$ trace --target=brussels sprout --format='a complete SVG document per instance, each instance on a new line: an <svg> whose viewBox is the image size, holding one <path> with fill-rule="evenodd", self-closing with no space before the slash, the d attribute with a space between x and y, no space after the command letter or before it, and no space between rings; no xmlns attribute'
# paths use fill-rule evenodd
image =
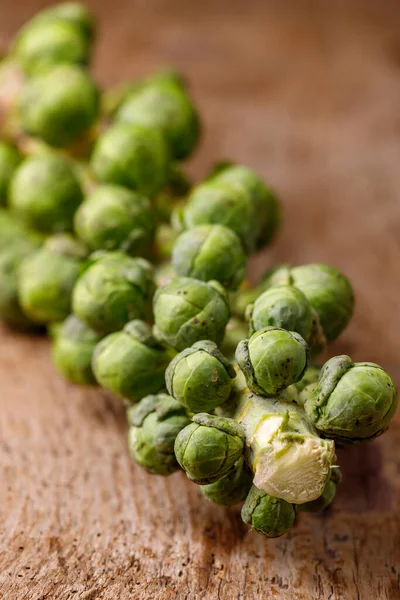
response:
<svg viewBox="0 0 400 600"><path fill-rule="evenodd" d="M259 227L256 208L249 194L241 187L237 188L211 180L195 187L190 194L180 217L184 229L190 229L199 225L212 224L223 225L235 232L240 239L247 253L250 254L255 250Z"/></svg>
<svg viewBox="0 0 400 600"><path fill-rule="evenodd" d="M261 248L267 245L272 239L276 233L279 227L281 219L279 200L275 194L256 173L246 166L240 165L234 165L227 163L224 167L222 164L211 179L211 181L231 186L236 189L243 189L252 199L257 211L257 215L258 225L257 248Z"/></svg>
<svg viewBox="0 0 400 600"><path fill-rule="evenodd" d="M212 483L234 470L235 464L243 454L245 441L244 434L240 426L231 419L209 415L205 413L199 413L192 418L192 423L180 431L175 442L175 454L179 464L193 482L202 485Z"/></svg>
<svg viewBox="0 0 400 600"><path fill-rule="evenodd" d="M10 326L23 330L32 330L37 328L37 324L27 317L24 313L19 302L18 293L18 271L23 260L32 253L35 252L38 245L31 240L19 237L17 242L15 239L9 247L0 250L0 318Z"/></svg>
<svg viewBox="0 0 400 600"><path fill-rule="evenodd" d="M366 362L354 363L346 354L332 358L326 362L321 371L317 385L307 398L303 392L304 407L308 416L318 431L328 438L334 439L338 444L345 445L367 441L384 433L388 427L397 407L397 392L395 384L386 371L377 364Z"/></svg>
<svg viewBox="0 0 400 600"><path fill-rule="evenodd" d="M150 203L148 199L122 186L108 184L97 187L83 202L76 213L74 221L76 234L93 250L101 249L110 250L122 250L134 256L148 251L153 235L155 224Z"/></svg>
<svg viewBox="0 0 400 600"><path fill-rule="evenodd" d="M248 337L248 327L246 323L240 319L234 317L229 320L227 324L223 341L221 346L221 350L224 355L232 362L236 362L235 357L235 352L237 347L240 342Z"/></svg>
<svg viewBox="0 0 400 600"><path fill-rule="evenodd" d="M171 359L171 353L165 350L154 338L151 333L151 328L141 320L135 320L126 324L122 330L111 334L106 337L97 345L93 355L92 366L96 380L101 386L132 403L138 402L142 397L158 392L163 389L165 385L164 376L166 368Z"/></svg>
<svg viewBox="0 0 400 600"><path fill-rule="evenodd" d="M70 315L55 332L52 347L52 353L53 361L57 369L72 383L81 384L94 385L96 381L92 371L91 363L94 350L97 344L101 340L101 336L89 328L74 315Z"/></svg>
<svg viewBox="0 0 400 600"><path fill-rule="evenodd" d="M178 88L182 90L187 90L187 79L181 72L177 71L174 68L166 67L152 74L137 84L136 89L156 85L161 85L165 84L170 85L174 85Z"/></svg>
<svg viewBox="0 0 400 600"><path fill-rule="evenodd" d="M195 108L186 91L178 84L170 79L158 79L141 86L125 100L119 108L116 117L117 121L128 124L149 126L160 130L164 135L172 156L177 159L183 159L190 155L198 141L200 133L199 117Z"/></svg>
<svg viewBox="0 0 400 600"><path fill-rule="evenodd" d="M331 476L326 484L322 494L320 497L313 501L298 505L297 507L298 511L303 512L307 512L314 513L323 511L327 509L332 503L336 495L337 485L341 482L342 476L339 467L333 467L332 470Z"/></svg>
<svg viewBox="0 0 400 600"><path fill-rule="evenodd" d="M85 134L95 121L98 115L99 103L99 93L96 85L87 72L75 65L61 64L29 80L22 89L19 105L19 114L24 131L29 134L41 138L51 146L64 147L72 143Z"/></svg>
<svg viewBox="0 0 400 600"><path fill-rule="evenodd" d="M42 10L33 17L24 28L30 25L50 21L59 20L67 22L73 25L84 35L90 40L94 35L95 22L93 16L88 9L87 6L79 2L61 2Z"/></svg>
<svg viewBox="0 0 400 600"><path fill-rule="evenodd" d="M236 351L236 359L245 376L249 388L258 393L273 396L301 379L307 367L309 359L308 346L299 334L275 327L266 327L256 332L249 340L240 341Z"/></svg>
<svg viewBox="0 0 400 600"><path fill-rule="evenodd" d="M167 70L165 71L158 72L143 80L134 82L130 81L119 84L105 91L102 98L103 102L103 112L105 116L110 117L114 116L122 105L132 97L132 95L146 87L164 83L173 84L185 91L185 83L181 74L175 71Z"/></svg>
<svg viewBox="0 0 400 600"><path fill-rule="evenodd" d="M179 465L175 457L174 448L175 439L180 431L191 422L184 407L171 397L165 394L146 396L136 405L128 409L128 418L130 425L128 442L130 452L134 460L151 474L168 475L179 469Z"/></svg>
<svg viewBox="0 0 400 600"><path fill-rule="evenodd" d="M55 18L46 20L42 18L28 22L18 35L13 47L13 55L25 73L31 76L59 64L68 63L72 64L85 65L89 62L90 48L87 37L73 23L66 20Z"/></svg>
<svg viewBox="0 0 400 600"><path fill-rule="evenodd" d="M269 538L284 536L295 523L296 519L296 509L294 505L282 499L271 496L260 490L253 485L242 508L241 514L243 521L259 533Z"/></svg>
<svg viewBox="0 0 400 600"><path fill-rule="evenodd" d="M190 412L196 413L203 412L209 412L226 401L230 394L232 387L232 380L236 375L235 370L219 350L214 342L204 340L196 343L191 347L184 350L174 358L168 367L165 375L167 390L175 399L188 408Z"/></svg>
<svg viewBox="0 0 400 600"><path fill-rule="evenodd" d="M45 233L71 230L75 211L82 199L82 192L78 180L70 163L64 158L54 152L49 152L26 158L16 170L10 182L9 195L10 208L14 214L29 226Z"/></svg>
<svg viewBox="0 0 400 600"><path fill-rule="evenodd" d="M101 181L123 185L151 197L155 195L168 181L170 163L168 151L164 138L158 130L140 125L115 124L104 132L99 138L95 146L91 160L91 164L95 174Z"/></svg>
<svg viewBox="0 0 400 600"><path fill-rule="evenodd" d="M299 333L312 349L315 354L321 352L324 348L326 344L326 340L320 324L318 316L303 293L299 290L289 285L283 285L269 288L257 298L254 304L249 304L246 311L246 316L249 323L249 329L251 334L267 326L273 326L278 327Z"/></svg>
<svg viewBox="0 0 400 600"><path fill-rule="evenodd" d="M120 330L130 320L144 317L147 313L148 308L154 288L152 265L142 258L133 258L120 251L95 253L92 257L92 262L78 280L73 292L73 312L90 327L96 331L105 334Z"/></svg>
<svg viewBox="0 0 400 600"><path fill-rule="evenodd" d="M236 420L242 426L246 439L245 460L254 473L254 485L268 494L285 500L291 503L300 504L314 500L320 497L331 474L332 462L335 457L334 444L331 440L321 439L309 421L302 407L297 404L297 395L288 390L273 398L260 396L243 387L238 376L239 382L234 384L238 391L237 396L232 396L232 400L218 410L220 414Z"/></svg>
<svg viewBox="0 0 400 600"><path fill-rule="evenodd" d="M248 467L243 458L240 458L235 465L233 470L213 483L201 486L201 491L205 497L214 503L219 505L230 506L237 504L244 501L252 485L253 475L251 471Z"/></svg>
<svg viewBox="0 0 400 600"><path fill-rule="evenodd" d="M21 155L13 145L0 139L0 205L7 205L9 183L15 170L18 166L22 159Z"/></svg>
<svg viewBox="0 0 400 600"><path fill-rule="evenodd" d="M292 267L285 265L277 267L266 273L262 285L266 289L272 286L285 284L292 285L300 290L305 296L318 315L324 333L328 341L335 340L347 325L353 313L354 305L354 296L352 288L347 278L341 273L328 265L318 264L310 264L297 267Z"/></svg>
<svg viewBox="0 0 400 600"><path fill-rule="evenodd" d="M176 243L172 255L172 262L176 271L179 276L189 276L204 281L214 280L219 281L225 288L237 288L244 278L246 266L246 259L240 239L233 231L221 225L204 225L193 228L181 234Z"/></svg>
<svg viewBox="0 0 400 600"><path fill-rule="evenodd" d="M223 288L216 282L203 282L192 278L180 277L172 280L163 287L158 289L155 295L153 304L156 336L163 341L179 351L183 350L198 341L206 339L213 341L218 344L222 341L226 325L229 319L229 308Z"/></svg>
<svg viewBox="0 0 400 600"><path fill-rule="evenodd" d="M68 234L58 234L47 239L43 247L24 260L19 271L19 299L24 312L35 322L44 324L54 321L61 321L67 317L71 311L71 297L73 288L84 266L84 260L88 254L85 246Z"/></svg>

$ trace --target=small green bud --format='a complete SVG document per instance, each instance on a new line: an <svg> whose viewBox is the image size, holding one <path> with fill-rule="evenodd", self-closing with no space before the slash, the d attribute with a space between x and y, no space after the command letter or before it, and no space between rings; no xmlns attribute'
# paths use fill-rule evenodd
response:
<svg viewBox="0 0 400 600"><path fill-rule="evenodd" d="M285 265L277 267L266 273L262 284L265 289L278 285L291 285L299 289L305 296L319 317L322 328L327 340L334 341L347 325L352 316L354 308L354 296L352 288L348 280L342 273L327 265L319 264L310 264L297 267Z"/></svg>
<svg viewBox="0 0 400 600"><path fill-rule="evenodd" d="M31 76L59 64L75 64L84 66L88 64L90 55L90 45L86 36L72 22L54 17L46 19L35 19L25 25L18 35L14 45L13 52L15 58L25 73Z"/></svg>
<svg viewBox="0 0 400 600"><path fill-rule="evenodd" d="M168 392L178 401L187 407L189 411L195 413L208 412L227 401L232 388L232 380L236 375L235 370L219 350L216 344L210 341L201 341L196 343L190 348L186 348L172 360L166 372L166 384Z"/></svg>
<svg viewBox="0 0 400 600"><path fill-rule="evenodd" d="M116 115L123 104L130 100L134 94L141 92L144 88L148 89L150 87L158 86L163 84L174 85L184 91L186 90L186 85L182 75L176 71L166 70L154 74L144 80L134 82L130 81L117 85L105 91L103 95L103 111L105 116L112 117Z"/></svg>
<svg viewBox="0 0 400 600"><path fill-rule="evenodd" d="M244 278L246 266L246 259L240 239L233 231L221 225L202 225L189 230L181 234L176 243L172 255L172 261L178 276L187 276L204 281L217 280L226 288L237 288Z"/></svg>
<svg viewBox="0 0 400 600"><path fill-rule="evenodd" d="M71 231L74 212L82 200L82 192L73 168L67 160L54 152L47 152L25 159L15 172L11 180L9 201L12 212L28 226L45 233L64 231Z"/></svg>
<svg viewBox="0 0 400 600"><path fill-rule="evenodd" d="M84 262L87 255L87 250L85 246L68 234L60 234L48 238L42 247L22 262L19 272L19 299L24 312L35 322L44 324L54 321L63 321L71 311L71 299L72 291L77 280L84 267Z"/></svg>
<svg viewBox="0 0 400 600"><path fill-rule="evenodd" d="M79 2L61 2L42 10L33 17L28 23L39 22L52 21L56 19L67 22L73 25L84 35L90 40L94 37L94 33L95 24L93 15L91 14L86 5Z"/></svg>
<svg viewBox="0 0 400 600"><path fill-rule="evenodd" d="M11 178L14 172L20 163L22 158L15 146L6 141L0 140L0 205L6 205L8 197L8 189Z"/></svg>
<svg viewBox="0 0 400 600"><path fill-rule="evenodd" d="M153 303L156 335L166 343L179 351L191 346L198 341L206 339L213 341L218 344L222 341L226 325L229 318L229 308L223 288L216 282L203 282L192 278L180 277L172 280L156 292Z"/></svg>
<svg viewBox="0 0 400 600"><path fill-rule="evenodd" d="M205 497L214 503L219 505L230 506L237 504L244 501L252 485L253 475L242 457L235 465L233 470L213 483L201 486L201 491Z"/></svg>
<svg viewBox="0 0 400 600"><path fill-rule="evenodd" d="M33 330L38 326L33 321L26 316L21 307L18 296L18 273L21 263L26 257L35 252L38 245L25 238L18 238L18 241L14 240L7 249L2 249L0 253L0 318L11 327L17 328L23 330Z"/></svg>
<svg viewBox="0 0 400 600"><path fill-rule="evenodd" d="M315 353L322 351L327 343L320 324L318 316L302 292L293 286L287 285L281 285L269 289L260 295L253 304L248 305L246 312L246 316L249 323L250 335L267 326L273 326L278 327L299 333Z"/></svg>
<svg viewBox="0 0 400 600"><path fill-rule="evenodd" d="M235 464L243 454L244 450L245 438L242 428L232 419L222 417L212 416L205 413L199 413L192 418L193 422L182 430L178 435L175 442L175 452L177 460L189 479L200 485L212 483L233 470Z"/></svg>
<svg viewBox="0 0 400 600"><path fill-rule="evenodd" d="M167 146L162 134L156 129L138 125L116 124L103 132L96 144L92 155L91 164L94 172L100 181L122 185L150 197L154 196L168 181L170 162Z"/></svg>
<svg viewBox="0 0 400 600"><path fill-rule="evenodd" d="M261 248L267 245L272 239L276 233L279 227L281 219L281 212L279 200L276 195L270 188L256 173L246 166L226 163L225 167L221 166L211 178L211 181L229 185L236 189L242 189L248 194L257 210L257 230L258 232L256 244L257 248Z"/></svg>
<svg viewBox="0 0 400 600"><path fill-rule="evenodd" d="M139 255L148 250L153 236L155 224L150 203L148 199L122 186L109 184L98 186L84 201L76 212L74 221L76 234L93 250L103 249L108 250L121 250L133 255Z"/></svg>
<svg viewBox="0 0 400 600"><path fill-rule="evenodd" d="M327 509L332 503L336 495L337 486L341 481L341 473L339 467L333 467L331 477L327 482L325 486L324 490L321 496L315 500L310 502L307 502L303 504L297 505L297 510L301 512L308 512L315 513L323 511Z"/></svg>
<svg viewBox="0 0 400 600"><path fill-rule="evenodd" d="M181 86L171 79L159 80L146 83L135 91L122 103L116 115L117 122L135 125L143 125L154 128L159 129L164 135L172 156L180 160L188 157L192 152L198 141L200 133L199 117L195 108L187 93Z"/></svg>
<svg viewBox="0 0 400 600"><path fill-rule="evenodd" d="M308 398L304 397L304 407L308 416L318 431L328 438L334 439L338 444L345 445L367 441L384 433L388 427L397 407L397 392L395 384L386 371L377 364L365 362L355 363L347 355L335 357L327 361L321 371L318 383Z"/></svg>
<svg viewBox="0 0 400 600"><path fill-rule="evenodd" d="M147 313L154 287L152 266L149 262L141 258L133 258L121 252L116 251L112 252L101 252L93 254L91 263L78 280L73 292L73 312L90 327L100 333L107 334L120 329L130 320L144 317Z"/></svg>
<svg viewBox="0 0 400 600"><path fill-rule="evenodd" d="M75 65L61 64L29 80L22 89L19 106L19 114L24 131L30 135L39 137L51 146L64 147L74 142L89 130L98 116L99 104L99 93L97 87L86 71Z"/></svg>
<svg viewBox="0 0 400 600"><path fill-rule="evenodd" d="M241 241L247 253L251 254L255 249L258 230L256 208L251 198L242 187L235 188L228 185L211 180L195 187L189 195L181 217L183 228L191 229L200 225L211 224L223 225L235 232Z"/></svg>
<svg viewBox="0 0 400 600"><path fill-rule="evenodd" d="M56 367L70 382L78 384L94 385L96 381L93 374L91 364L93 352L97 344L101 339L101 336L89 328L74 315L70 315L61 325L57 330L54 337L52 347L52 353L53 361Z"/></svg>
<svg viewBox="0 0 400 600"><path fill-rule="evenodd" d="M145 396L138 404L128 409L130 425L128 443L130 452L134 460L151 474L168 475L179 469L179 465L175 457L174 448L175 439L180 431L191 422L183 406L171 397L165 394Z"/></svg>
<svg viewBox="0 0 400 600"><path fill-rule="evenodd" d="M249 525L259 533L269 538L284 536L295 523L296 519L296 509L294 505L287 502L285 500L273 497L253 486L250 491L242 508L241 514L243 521Z"/></svg>
<svg viewBox="0 0 400 600"><path fill-rule="evenodd" d="M155 340L148 325L142 321L135 320L126 324L122 331L115 332L107 336L97 345L93 355L92 366L96 380L101 386L132 403L138 402L142 397L158 392L163 389L165 385L164 378L165 370L172 356Z"/></svg>
<svg viewBox="0 0 400 600"><path fill-rule="evenodd" d="M249 340L240 341L236 351L236 357L238 364L245 376L249 388L257 393L274 396L287 387L301 379L307 367L309 359L308 346L299 334L275 327L266 327L256 332Z"/></svg>

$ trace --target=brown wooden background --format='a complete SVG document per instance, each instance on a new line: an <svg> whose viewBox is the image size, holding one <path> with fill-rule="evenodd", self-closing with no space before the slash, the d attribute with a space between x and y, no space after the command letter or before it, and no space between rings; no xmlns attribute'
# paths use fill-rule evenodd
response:
<svg viewBox="0 0 400 600"><path fill-rule="evenodd" d="M133 465L127 453L124 414L119 404L100 392L71 387L53 372L47 341L14 336L1 329L0 340L0 596L9 600L80 599L294 599L355 600L400 598L400 420L377 442L339 454L345 480L333 509L324 516L302 515L296 528L285 538L267 541L245 529L237 509L216 508L202 499L198 489L178 474L166 479L150 477ZM358 294L355 320L331 352L346 352L356 359L381 361L400 383L399 331L400 327L400 4L395 1L270 1L100 0L90 3L101 24L94 73L105 86L143 74L172 63L189 77L206 126L203 143L190 168L199 178L214 159L229 157L250 165L270 179L283 198L285 213L284 229L271 251L253 261L253 274L276 262L326 261L346 271ZM7 42L18 26L45 2L22 0L0 3L0 36Z"/></svg>

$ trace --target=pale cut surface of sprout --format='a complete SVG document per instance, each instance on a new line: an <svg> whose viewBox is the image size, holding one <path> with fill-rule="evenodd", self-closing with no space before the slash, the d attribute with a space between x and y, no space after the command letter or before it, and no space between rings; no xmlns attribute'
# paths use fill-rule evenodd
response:
<svg viewBox="0 0 400 600"><path fill-rule="evenodd" d="M320 438L300 408L293 400L293 396L287 391L278 398L266 398L242 389L237 397L235 406L225 412L243 426L247 442L247 461L254 472L254 484L260 489L273 496L281 498L291 503L300 504L316 499L322 494L325 484L329 478L334 457L334 443Z"/></svg>

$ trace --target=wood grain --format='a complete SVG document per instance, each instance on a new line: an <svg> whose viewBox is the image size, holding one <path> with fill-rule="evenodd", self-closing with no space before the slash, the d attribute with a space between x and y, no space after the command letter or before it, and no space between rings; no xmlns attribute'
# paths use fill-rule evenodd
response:
<svg viewBox="0 0 400 600"><path fill-rule="evenodd" d="M102 392L70 386L57 375L51 365L47 340L19 336L0 330L0 596L9 600L126 599L254 599L395 600L400 597L400 418L386 435L370 444L338 454L345 478L334 508L323 516L302 515L296 528L283 539L266 541L243 526L238 509L215 508L179 473L167 479L148 476L132 463L127 453L124 414L119 403ZM346 352L356 359L381 361L400 384L399 327L400 191L400 8L397 2L339 1L332 3L290 0L257 2L204 0L200 3L114 0L90 2L102 25L94 71L104 86L146 73L164 64L173 64L188 76L205 122L204 141L189 168L199 178L213 160L226 156L244 162L268 177L282 196L285 210L284 229L272 249L252 261L253 276L274 262L326 261L344 270L352 280L358 297L355 320L329 353ZM1 7L0 35L6 42L19 25L44 3L31 0L20 0Z"/></svg>

